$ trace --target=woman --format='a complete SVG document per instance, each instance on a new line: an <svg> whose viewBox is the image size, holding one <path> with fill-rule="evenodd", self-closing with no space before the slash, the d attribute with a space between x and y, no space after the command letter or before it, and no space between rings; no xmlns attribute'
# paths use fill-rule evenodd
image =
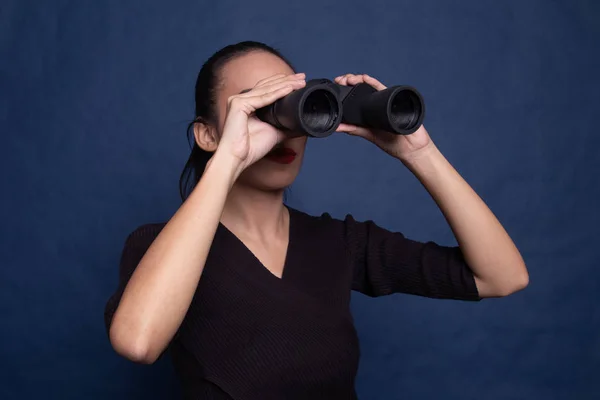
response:
<svg viewBox="0 0 600 400"><path fill-rule="evenodd" d="M141 226L127 238L121 262L119 287L107 304L105 317L110 340L117 353L138 363L153 363L168 347L188 398L208 399L356 399L354 384L359 355L358 341L349 308L351 289L373 297L401 292L430 297L469 300L508 295L525 287L529 281L526 267L513 242L485 204L442 156L423 127L411 135L403 136L342 124L338 130L370 140L412 171L434 198L454 231L460 247L444 247L431 242L419 243L368 222L357 222L349 215L342 221L324 214L317 218L283 205L284 191L299 173L307 136L285 134L254 117L253 112L304 86L305 81L277 51L261 43L245 42L225 47L210 58L200 70L196 85L196 118L192 124L195 143L180 184L184 203L167 223ZM334 79L341 85L369 84L379 90L386 87L368 75L345 74Z"/></svg>

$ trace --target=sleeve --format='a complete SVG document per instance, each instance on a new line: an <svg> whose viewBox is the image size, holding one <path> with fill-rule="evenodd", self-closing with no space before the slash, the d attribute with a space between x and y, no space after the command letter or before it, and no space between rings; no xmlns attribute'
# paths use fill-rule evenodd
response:
<svg viewBox="0 0 600 400"><path fill-rule="evenodd" d="M344 220L344 233L353 275L352 289L371 297L376 297L396 293L403 293L432 298L478 301L480 300L473 273L467 264L459 247L442 246L431 241L423 243L406 238L402 233L389 231L376 225L373 221L357 222L350 214Z"/></svg>
<svg viewBox="0 0 600 400"><path fill-rule="evenodd" d="M118 306L126 286L135 269L150 246L161 230L164 224L147 224L138 228L127 237L121 256L119 270L119 276L117 288L108 300L105 306L104 314L105 326L108 333L109 331L113 316Z"/></svg>

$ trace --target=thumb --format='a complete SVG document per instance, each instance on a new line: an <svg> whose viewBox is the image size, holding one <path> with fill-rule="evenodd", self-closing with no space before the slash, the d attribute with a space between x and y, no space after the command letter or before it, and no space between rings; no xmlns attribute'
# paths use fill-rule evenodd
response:
<svg viewBox="0 0 600 400"><path fill-rule="evenodd" d="M339 132L343 132L353 136L359 136L371 141L373 141L374 137L373 133L369 130L355 125L349 124L341 123L337 129Z"/></svg>

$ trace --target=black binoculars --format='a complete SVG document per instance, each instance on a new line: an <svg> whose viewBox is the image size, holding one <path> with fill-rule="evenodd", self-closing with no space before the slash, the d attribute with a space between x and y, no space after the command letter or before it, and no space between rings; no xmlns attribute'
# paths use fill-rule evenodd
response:
<svg viewBox="0 0 600 400"><path fill-rule="evenodd" d="M326 79L314 79L306 82L306 86L291 93L271 104L255 111L258 118L282 130L292 131L319 138L328 136L335 132L341 122L369 128L383 130L398 134L407 135L415 132L422 124L425 112L423 98L417 90L409 86L395 86L379 91L364 83L353 86L343 86Z"/></svg>

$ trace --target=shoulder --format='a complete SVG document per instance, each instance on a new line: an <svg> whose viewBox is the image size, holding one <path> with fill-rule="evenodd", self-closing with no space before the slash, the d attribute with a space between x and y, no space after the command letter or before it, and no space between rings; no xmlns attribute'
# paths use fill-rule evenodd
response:
<svg viewBox="0 0 600 400"><path fill-rule="evenodd" d="M328 212L323 212L320 214L314 214L303 211L289 207L287 207L293 220L297 225L301 225L304 227L315 227L332 226L340 223L340 220L332 217Z"/></svg>
<svg viewBox="0 0 600 400"><path fill-rule="evenodd" d="M319 214L314 214L289 207L288 208L299 220L303 220L305 222L321 225L334 225L341 226L361 224L368 224L366 225L376 224L371 220L363 220L356 218L352 213L347 213L342 217L334 217L328 212L322 212Z"/></svg>
<svg viewBox="0 0 600 400"><path fill-rule="evenodd" d="M374 245L377 243L383 243L392 240L404 243L406 239L405 235L400 231L388 229L377 223L371 219L364 219L356 218L352 213L346 213L343 217L339 218L333 217L329 212L324 212L317 216L308 214L304 212L294 211L300 215L299 219L305 220L304 227L304 234L314 236L324 233L328 238L339 237L344 241L346 245L352 248L357 247L363 247L367 245Z"/></svg>
<svg viewBox="0 0 600 400"><path fill-rule="evenodd" d="M364 230L371 226L376 226L374 222L370 220L365 221L357 220L352 214L347 213L342 217L334 217L328 212L323 212L319 214L312 214L294 209L290 208L290 212L294 214L295 221L307 234L313 231L326 232L338 234L345 237L354 233L358 230Z"/></svg>

